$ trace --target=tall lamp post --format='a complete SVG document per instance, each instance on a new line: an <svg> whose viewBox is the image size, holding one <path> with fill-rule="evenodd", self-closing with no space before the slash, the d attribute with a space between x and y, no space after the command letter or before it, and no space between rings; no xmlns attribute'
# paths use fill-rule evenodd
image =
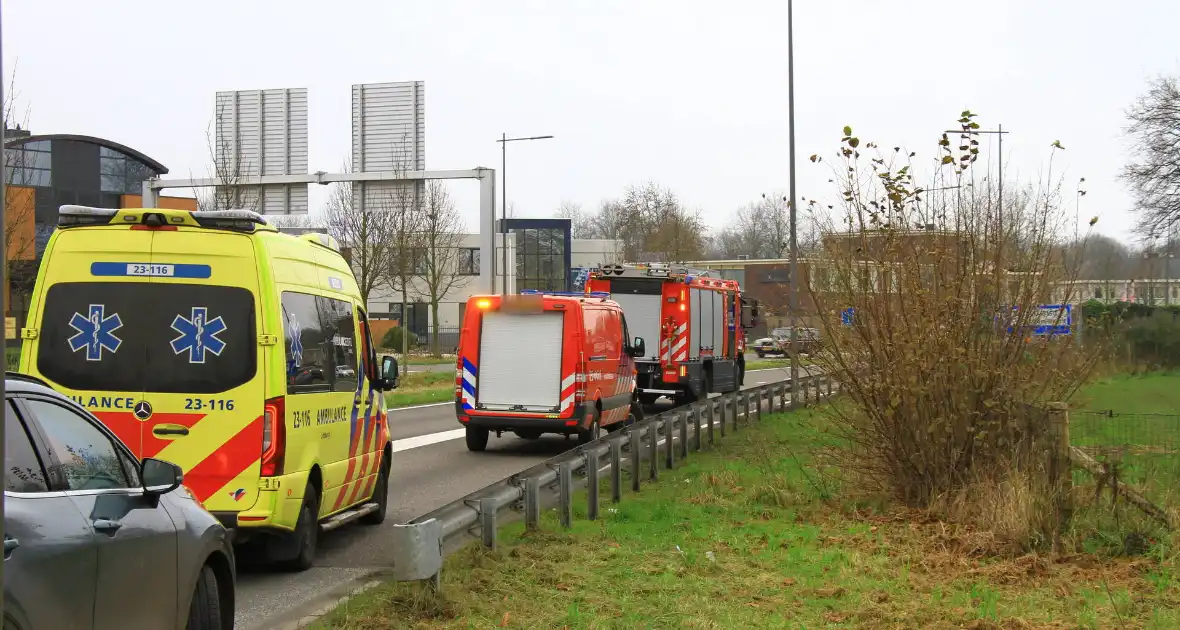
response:
<svg viewBox="0 0 1180 630"><path fill-rule="evenodd" d="M502 166L501 170L502 184L501 233L502 239L501 243L502 253L502 280L501 295L507 295L507 271L508 267L507 244L507 204L506 181L506 147L509 142L550 139L555 136L549 135L508 138L504 132L501 139L496 141L502 145ZM494 292L494 274L492 291Z"/></svg>
<svg viewBox="0 0 1180 630"><path fill-rule="evenodd" d="M789 177L790 198L789 203L790 243L790 276L791 292L790 296L791 330L790 338L791 360L791 407L795 408L799 401L798 316L798 290L799 278L798 274L797 211L795 120L794 89L793 36L793 0L788 0L787 6L788 58Z"/></svg>

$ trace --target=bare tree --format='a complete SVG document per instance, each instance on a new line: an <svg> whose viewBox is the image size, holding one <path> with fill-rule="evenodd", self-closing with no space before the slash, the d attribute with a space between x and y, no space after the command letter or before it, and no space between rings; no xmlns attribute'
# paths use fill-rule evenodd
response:
<svg viewBox="0 0 1180 630"><path fill-rule="evenodd" d="M589 239L598 238L593 221L593 217L587 214L583 209L581 204L567 200L563 200L554 215L558 218L565 218L571 220L571 237L575 239Z"/></svg>
<svg viewBox="0 0 1180 630"><path fill-rule="evenodd" d="M48 173L50 154L23 146L4 149L5 180L6 190L4 201L4 233L5 271L4 275L11 289L11 299L15 304L9 304L9 311L26 312L37 270L36 259L36 246L38 230L35 220L34 192L31 186L42 185L38 179L41 173ZM28 128L29 107L18 113L17 108L18 91L16 85L16 71L14 67L6 89L1 113L5 130L17 131ZM14 139L6 132L6 143Z"/></svg>
<svg viewBox="0 0 1180 630"><path fill-rule="evenodd" d="M232 134L228 132L231 118L227 114L227 106L223 103L217 103L214 118L206 128L207 148L211 166L211 177L221 180L226 185L197 189L197 207L202 210L247 209L257 211L261 204L261 187L241 185L251 173L252 165L249 161L242 159L231 138Z"/></svg>
<svg viewBox="0 0 1180 630"><path fill-rule="evenodd" d="M463 237L463 224L446 184L437 180L430 180L427 184L418 223L422 253L421 270L425 296L429 301L433 325L431 343L432 353L436 356L440 355L439 343L438 316L440 303L461 279L458 268L460 247Z"/></svg>
<svg viewBox="0 0 1180 630"><path fill-rule="evenodd" d="M1146 93L1140 96L1127 112L1129 123L1125 131L1131 140L1134 157L1124 168L1122 176L1132 190L1139 218L1139 229L1144 236L1157 238L1180 227L1180 87L1177 77L1159 77L1150 82Z"/></svg>
<svg viewBox="0 0 1180 630"><path fill-rule="evenodd" d="M329 233L339 242L343 253L353 269L361 295L367 305L371 295L376 291L393 286L390 271L399 253L395 239L397 227L397 217L390 212L368 211L356 199L353 186L349 184L334 184L326 204L324 220Z"/></svg>
<svg viewBox="0 0 1180 630"><path fill-rule="evenodd" d="M586 227L581 233L591 237L618 240L621 244L621 254L624 259L634 261L653 259L673 261L696 260L703 257L707 244L707 231L699 211L689 211L674 194L652 182L641 187L628 186L622 198L603 201L597 213L583 218L581 223Z"/></svg>

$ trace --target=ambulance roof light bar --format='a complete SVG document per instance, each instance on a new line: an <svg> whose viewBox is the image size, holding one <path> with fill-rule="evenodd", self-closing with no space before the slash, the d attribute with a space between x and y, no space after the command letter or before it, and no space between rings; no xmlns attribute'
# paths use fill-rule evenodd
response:
<svg viewBox="0 0 1180 630"><path fill-rule="evenodd" d="M59 206L58 227L68 227L84 225L108 225L118 213L118 209L100 208L69 204Z"/></svg>

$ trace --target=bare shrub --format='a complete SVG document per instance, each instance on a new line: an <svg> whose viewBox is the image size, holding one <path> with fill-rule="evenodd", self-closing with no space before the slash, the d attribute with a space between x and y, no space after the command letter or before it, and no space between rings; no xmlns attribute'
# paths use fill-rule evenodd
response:
<svg viewBox="0 0 1180 630"><path fill-rule="evenodd" d="M809 293L821 318L826 348L816 360L840 382L850 404L830 407L844 446L838 451L844 469L910 507L929 508L964 499L979 509L979 487L1010 483L1012 472L1038 475L1047 453L1039 441L1045 430L1044 402L1068 399L1093 367L1095 354L1075 343L1074 335L1034 336L1035 326L1063 324L1063 312L1040 305L1072 302L1072 270L1062 251L1074 227L1061 210L1059 184L1052 181L1052 155L1063 148L1054 142L1045 181L1017 186L1008 181L1001 207L998 181L988 173L975 176L979 153L975 115L968 111L958 121L962 133L941 134L933 180L952 190L928 199L929 193L915 183L914 153L861 141L846 126L834 170L841 200L829 207L821 261L810 264ZM986 497L985 503L1011 504L1019 493L1013 489L1007 498ZM814 200L811 212L823 214Z"/></svg>

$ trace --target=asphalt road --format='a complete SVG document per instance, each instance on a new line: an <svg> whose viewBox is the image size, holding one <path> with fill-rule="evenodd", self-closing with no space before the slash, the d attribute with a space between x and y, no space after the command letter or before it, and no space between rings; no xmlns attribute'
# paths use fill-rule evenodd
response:
<svg viewBox="0 0 1180 630"><path fill-rule="evenodd" d="M468 452L451 403L391 410L390 425L395 453L391 470L389 514L385 523L379 526L349 525L321 536L315 566L305 572L292 574L274 573L243 567L239 570L235 627L248 630L262 630L291 622L324 606L358 585L358 581L392 564L388 532L393 523L404 522L572 448L576 441L550 435L531 442L511 435L491 439L485 453ZM775 368L747 372L746 388L788 378L790 369Z"/></svg>

